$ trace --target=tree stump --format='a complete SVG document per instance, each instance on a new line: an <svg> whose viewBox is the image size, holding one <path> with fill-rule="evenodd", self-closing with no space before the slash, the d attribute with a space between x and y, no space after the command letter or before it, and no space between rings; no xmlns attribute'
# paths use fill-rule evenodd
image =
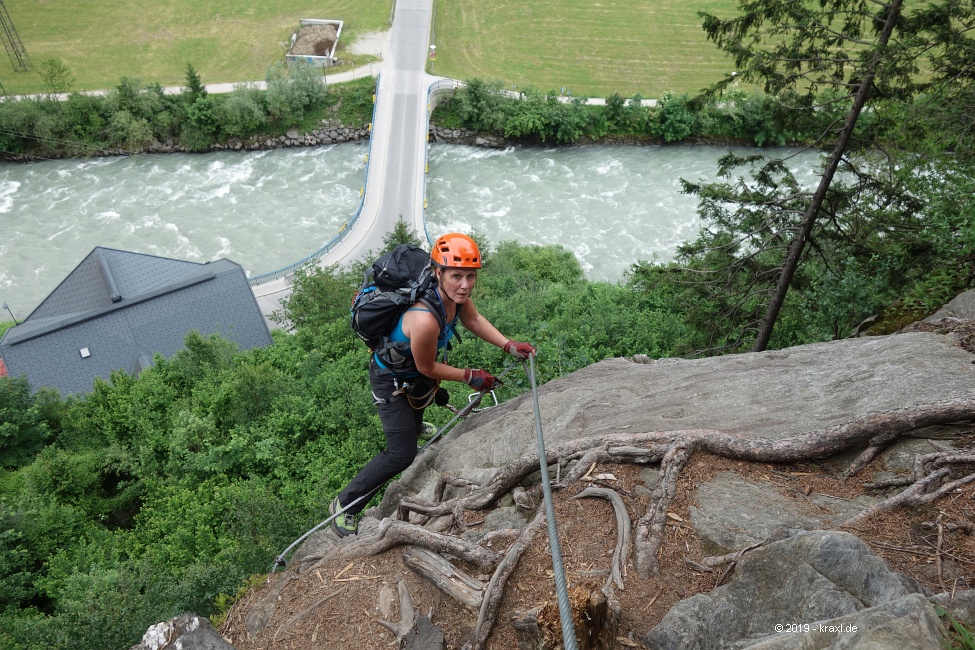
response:
<svg viewBox="0 0 975 650"><path fill-rule="evenodd" d="M608 650L613 647L619 621L619 612L611 606L608 598L600 591L581 586L576 586L569 590L569 598L577 644L580 650ZM556 602L550 601L540 606L516 615L512 622L519 640L519 650L552 650L563 647L559 608Z"/></svg>

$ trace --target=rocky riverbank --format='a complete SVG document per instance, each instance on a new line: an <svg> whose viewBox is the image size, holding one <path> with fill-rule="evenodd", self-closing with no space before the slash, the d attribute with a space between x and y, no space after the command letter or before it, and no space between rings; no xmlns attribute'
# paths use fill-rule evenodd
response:
<svg viewBox="0 0 975 650"><path fill-rule="evenodd" d="M430 141L443 144L456 144L489 148L504 148L508 144L504 139L499 137L480 134L475 131L468 129L451 129L440 127L434 124L430 124L429 129Z"/></svg>
<svg viewBox="0 0 975 650"><path fill-rule="evenodd" d="M210 147L210 151L220 151L233 150L240 151L263 150L294 147L303 147L327 145L368 140L371 126L367 123L357 127L342 124L336 120L323 120L320 127L315 129L309 133L303 133L295 129L288 130L286 134L275 137L258 137L215 144ZM164 153L183 150L176 148L169 151L162 150L156 151Z"/></svg>
<svg viewBox="0 0 975 650"><path fill-rule="evenodd" d="M324 119L319 127L309 132L302 132L297 129L289 129L284 135L272 136L265 135L231 140L212 144L206 151L253 151L295 147L319 146L368 140L371 126L367 123L359 126L341 124L338 120ZM78 152L72 151L54 152L46 152L41 156L29 153L14 154L0 153L0 159L12 162L31 162L56 158L82 157ZM164 142L154 141L147 146L145 150L137 153L190 153L194 151L176 141L168 140ZM83 157L125 156L132 155L134 151L118 148L107 148L86 152Z"/></svg>
<svg viewBox="0 0 975 650"><path fill-rule="evenodd" d="M302 132L297 129L289 129L286 134L277 136L259 136L231 140L212 144L207 151L253 151L297 147L323 146L341 143L367 141L370 136L370 125L366 123L360 126L342 124L339 120L324 119L319 127L309 132ZM490 148L504 148L508 143L502 138L483 135L468 129L448 129L431 124L429 128L430 141L445 144L457 144ZM28 153L18 154L0 154L0 159L12 162L32 162L43 159L79 157L77 152L63 151L60 155L47 152L42 157ZM187 153L194 152L178 142L170 140L164 142L154 141L141 153ZM85 157L122 156L132 155L133 151L117 148L107 148L85 153Z"/></svg>
<svg viewBox="0 0 975 650"><path fill-rule="evenodd" d="M322 146L348 142L361 142L370 139L370 124L347 125L333 119L323 119L319 127L309 132L302 132L297 129L289 129L286 134L275 136L264 135L230 140L210 145L206 151L254 151L296 147ZM428 130L430 142L500 149L516 144L531 144L524 142L511 142L502 137L484 134L465 128L446 128L431 123ZM29 153L11 154L0 152L0 160L12 162L31 162L56 158L120 156L132 155L133 151L119 148L105 148L83 154L74 151L46 152L42 156ZM576 144L601 144L643 146L664 143L649 139L639 139L632 137L606 137L597 140L587 139ZM197 152L178 142L168 140L164 142L152 141L142 153L186 153ZM721 141L720 144L744 146L748 143L736 141ZM703 140L694 144L716 144Z"/></svg>

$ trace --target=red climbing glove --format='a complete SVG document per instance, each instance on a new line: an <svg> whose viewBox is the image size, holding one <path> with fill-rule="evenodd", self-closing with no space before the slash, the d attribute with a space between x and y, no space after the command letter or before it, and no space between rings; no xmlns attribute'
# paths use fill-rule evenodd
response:
<svg viewBox="0 0 975 650"><path fill-rule="evenodd" d="M476 390L490 390L501 385L501 381L483 370L479 369L465 369L464 382Z"/></svg>
<svg viewBox="0 0 975 650"><path fill-rule="evenodd" d="M503 347L504 351L518 358L523 359L527 358L530 356L536 356L537 352L535 348L530 343L507 340Z"/></svg>

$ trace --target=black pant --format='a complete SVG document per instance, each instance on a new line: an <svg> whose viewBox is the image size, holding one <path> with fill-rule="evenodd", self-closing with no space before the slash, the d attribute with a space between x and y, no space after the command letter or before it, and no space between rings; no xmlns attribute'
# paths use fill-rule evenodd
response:
<svg viewBox="0 0 975 650"><path fill-rule="evenodd" d="M339 495L340 505L346 506L359 497L376 491L389 480L410 466L416 457L418 437L422 429L423 409L414 409L403 394L392 397L397 388L392 374L385 373L373 360L370 364L370 382L386 440L386 447L363 467ZM352 515L364 509L371 497L367 497L347 510Z"/></svg>

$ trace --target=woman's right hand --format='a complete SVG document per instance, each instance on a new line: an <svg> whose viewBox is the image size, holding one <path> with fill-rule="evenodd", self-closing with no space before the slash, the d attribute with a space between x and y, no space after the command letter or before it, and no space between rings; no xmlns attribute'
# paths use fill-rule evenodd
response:
<svg viewBox="0 0 975 650"><path fill-rule="evenodd" d="M485 371L481 369L476 369L466 368L463 381L476 390L491 390L501 385L501 381Z"/></svg>

